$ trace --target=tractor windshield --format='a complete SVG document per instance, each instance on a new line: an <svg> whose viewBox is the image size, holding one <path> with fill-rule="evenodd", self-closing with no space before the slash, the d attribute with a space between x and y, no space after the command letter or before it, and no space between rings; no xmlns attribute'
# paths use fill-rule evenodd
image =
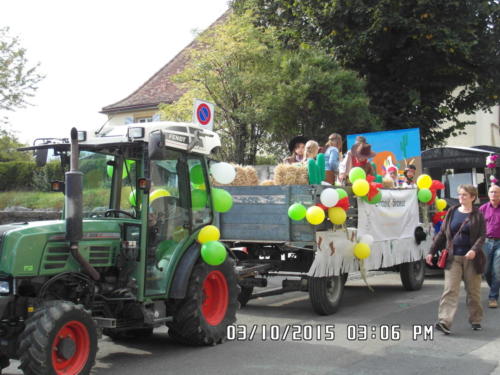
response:
<svg viewBox="0 0 500 375"><path fill-rule="evenodd" d="M92 218L103 217L109 209L113 208L128 212L134 216L134 211L132 204L134 201L132 192L134 188L136 179L135 175L136 173L135 162L131 160L127 160L123 163L122 170L122 179L119 204L119 207L111 207L111 200L112 184L115 166L115 157L105 154L88 151L80 151L80 157L79 168L83 175L83 207L84 217ZM116 216L114 214L109 216Z"/></svg>

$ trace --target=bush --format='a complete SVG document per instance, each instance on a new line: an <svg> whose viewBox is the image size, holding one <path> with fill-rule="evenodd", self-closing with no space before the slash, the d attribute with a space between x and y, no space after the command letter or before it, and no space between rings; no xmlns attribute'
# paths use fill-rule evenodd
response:
<svg viewBox="0 0 500 375"><path fill-rule="evenodd" d="M41 168L37 167L35 163L30 161L11 161L9 162L0 162L0 191L19 190L27 190L50 191L50 181L64 179L64 175L58 161L51 161Z"/></svg>

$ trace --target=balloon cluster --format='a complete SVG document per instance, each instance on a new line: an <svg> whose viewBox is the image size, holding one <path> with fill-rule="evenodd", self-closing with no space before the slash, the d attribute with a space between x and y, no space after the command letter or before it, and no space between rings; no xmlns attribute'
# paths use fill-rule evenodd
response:
<svg viewBox="0 0 500 375"><path fill-rule="evenodd" d="M437 195L437 191L444 189L444 185L440 181L436 180L432 180L430 176L426 174L423 174L418 177L417 182L417 186L419 189L417 195L420 202L430 205L434 203Z"/></svg>
<svg viewBox="0 0 500 375"><path fill-rule="evenodd" d="M375 176L366 176L365 172L362 168L358 167L353 167L349 173L349 179L352 184L352 190L355 195L359 197L364 201L371 204L375 204L380 202L382 198L382 193L378 190L383 186L377 180Z"/></svg>
<svg viewBox="0 0 500 375"><path fill-rule="evenodd" d="M297 221L303 220L305 218L311 225L318 225L324 222L327 215L329 219L333 224L340 225L346 221L347 217L346 211L349 209L349 202L347 194L345 190L340 188L336 189L332 188L327 188L322 191L320 195L320 203L314 206L307 208L300 203L295 203L290 206L288 210L288 215L290 219ZM324 214L326 210L328 214Z"/></svg>
<svg viewBox="0 0 500 375"><path fill-rule="evenodd" d="M440 230L442 224L447 213L447 211L438 211L433 215L432 222L434 226L435 233L438 233Z"/></svg>
<svg viewBox="0 0 500 375"><path fill-rule="evenodd" d="M227 256L227 252L225 246L219 241L220 237L220 231L216 226L212 225L207 225L201 229L199 233L197 239L200 244L202 244L201 251L201 256L204 261L208 264L214 266L220 265L226 260Z"/></svg>
<svg viewBox="0 0 500 375"><path fill-rule="evenodd" d="M374 242L374 238L370 235L369 234L365 234L359 238L358 242L354 247L353 252L355 257L361 260L361 259L365 259L369 257L371 253L371 246Z"/></svg>

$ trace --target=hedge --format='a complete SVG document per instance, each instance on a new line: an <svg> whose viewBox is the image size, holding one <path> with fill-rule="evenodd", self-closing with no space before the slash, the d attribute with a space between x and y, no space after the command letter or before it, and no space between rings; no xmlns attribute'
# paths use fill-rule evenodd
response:
<svg viewBox="0 0 500 375"><path fill-rule="evenodd" d="M34 162L13 161L9 162L0 162L0 191L21 190L25 190L50 191L50 181L59 180L64 180L64 175L59 161L53 161L48 163L43 167L37 167Z"/></svg>

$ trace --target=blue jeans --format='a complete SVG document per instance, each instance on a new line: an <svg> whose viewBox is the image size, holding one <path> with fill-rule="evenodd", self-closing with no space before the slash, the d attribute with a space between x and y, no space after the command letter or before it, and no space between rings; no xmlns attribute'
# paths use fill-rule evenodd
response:
<svg viewBox="0 0 500 375"><path fill-rule="evenodd" d="M484 275L487 282L490 287L489 298L490 299L498 300L499 295L500 283L500 240L490 239L486 239L483 249L485 253L487 261L485 273Z"/></svg>

